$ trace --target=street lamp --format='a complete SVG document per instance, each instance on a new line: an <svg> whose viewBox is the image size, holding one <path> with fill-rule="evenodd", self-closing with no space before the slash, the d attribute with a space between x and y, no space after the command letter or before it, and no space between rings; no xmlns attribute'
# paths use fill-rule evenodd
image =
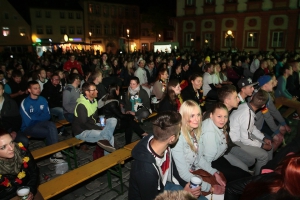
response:
<svg viewBox="0 0 300 200"><path fill-rule="evenodd" d="M158 34L159 40L160 42L161 35L162 34Z"/></svg>
<svg viewBox="0 0 300 200"><path fill-rule="evenodd" d="M128 54L129 52L130 48L129 50L130 43L129 39L130 35L129 36L130 31L131 30L127 29L127 33L128 43Z"/></svg>
<svg viewBox="0 0 300 200"><path fill-rule="evenodd" d="M64 37L63 37L65 42L68 42L69 38L67 34L65 34Z"/></svg>
<svg viewBox="0 0 300 200"><path fill-rule="evenodd" d="M231 30L228 30L227 32L227 36L225 37L229 37L229 46L231 50L232 43L231 39L232 41L232 38L234 38L233 34Z"/></svg>
<svg viewBox="0 0 300 200"><path fill-rule="evenodd" d="M92 39L91 41L92 33L93 32L89 32L90 45L90 49L91 49Z"/></svg>

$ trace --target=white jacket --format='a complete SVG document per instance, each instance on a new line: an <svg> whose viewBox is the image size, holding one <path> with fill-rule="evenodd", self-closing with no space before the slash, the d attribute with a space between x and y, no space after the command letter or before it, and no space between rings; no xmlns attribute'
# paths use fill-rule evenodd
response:
<svg viewBox="0 0 300 200"><path fill-rule="evenodd" d="M251 108L249 107L248 103L244 103L240 105L239 105L238 109L232 112L230 116L230 132L229 134L233 142L241 142L245 145L260 147L262 146L262 142L258 141L264 139L264 134L259 131L254 124L255 122L255 114ZM254 135L257 139L253 138Z"/></svg>

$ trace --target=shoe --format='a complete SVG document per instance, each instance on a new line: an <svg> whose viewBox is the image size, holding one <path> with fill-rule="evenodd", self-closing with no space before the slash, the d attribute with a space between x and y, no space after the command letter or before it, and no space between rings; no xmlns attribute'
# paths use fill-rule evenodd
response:
<svg viewBox="0 0 300 200"><path fill-rule="evenodd" d="M59 136L63 135L63 132L62 131L58 133Z"/></svg>
<svg viewBox="0 0 300 200"><path fill-rule="evenodd" d="M108 152L114 152L116 149L106 140L99 140L97 143L98 147L99 146Z"/></svg>
<svg viewBox="0 0 300 200"><path fill-rule="evenodd" d="M55 164L64 163L65 163L65 160L60 158L57 158L53 156L51 157L50 158L50 162Z"/></svg>
<svg viewBox="0 0 300 200"><path fill-rule="evenodd" d="M64 158L61 152L58 152L54 154L54 157L59 159L63 159Z"/></svg>
<svg viewBox="0 0 300 200"><path fill-rule="evenodd" d="M300 120L300 118L297 114L297 116L293 116L293 119L298 120Z"/></svg>

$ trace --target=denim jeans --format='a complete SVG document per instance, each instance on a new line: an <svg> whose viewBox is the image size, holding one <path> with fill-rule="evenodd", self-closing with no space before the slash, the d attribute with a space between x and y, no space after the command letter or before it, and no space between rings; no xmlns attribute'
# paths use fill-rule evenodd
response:
<svg viewBox="0 0 300 200"><path fill-rule="evenodd" d="M114 139L113 134L117 123L117 119L115 118L108 118L110 119L106 119L106 125L103 130L86 130L79 134L75 136L78 139L91 143L95 143L99 141L100 140L108 140L111 145L114 146ZM98 126L100 126L100 123L97 123Z"/></svg>
<svg viewBox="0 0 300 200"><path fill-rule="evenodd" d="M64 113L64 116L67 121L71 123L73 122L74 118L74 114L72 113Z"/></svg>
<svg viewBox="0 0 300 200"><path fill-rule="evenodd" d="M57 116L59 120L64 120L65 118L63 112L63 108L61 107L53 107L55 108L50 108L50 112L51 116L53 115ZM63 126L60 128L60 132L63 132L64 130L64 126Z"/></svg>
<svg viewBox="0 0 300 200"><path fill-rule="evenodd" d="M23 132L24 135L33 137L34 138L41 138L46 139L46 145L49 145L54 144L58 142L58 134L57 129L54 123L50 121L41 121L34 125L26 128Z"/></svg>
<svg viewBox="0 0 300 200"><path fill-rule="evenodd" d="M172 191L183 190L183 187L181 185L177 185L173 183L169 182L166 182L166 184L164 188L164 190L168 190ZM198 198L198 200L206 200L208 199L204 196L200 195Z"/></svg>

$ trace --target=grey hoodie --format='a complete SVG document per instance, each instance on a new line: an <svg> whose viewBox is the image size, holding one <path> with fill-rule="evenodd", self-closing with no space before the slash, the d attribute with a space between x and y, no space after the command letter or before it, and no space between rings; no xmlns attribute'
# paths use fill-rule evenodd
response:
<svg viewBox="0 0 300 200"><path fill-rule="evenodd" d="M80 93L80 88L75 88L72 84L68 84L63 92L63 107L64 113L74 113L75 107L77 103L76 101L79 97L81 92Z"/></svg>

